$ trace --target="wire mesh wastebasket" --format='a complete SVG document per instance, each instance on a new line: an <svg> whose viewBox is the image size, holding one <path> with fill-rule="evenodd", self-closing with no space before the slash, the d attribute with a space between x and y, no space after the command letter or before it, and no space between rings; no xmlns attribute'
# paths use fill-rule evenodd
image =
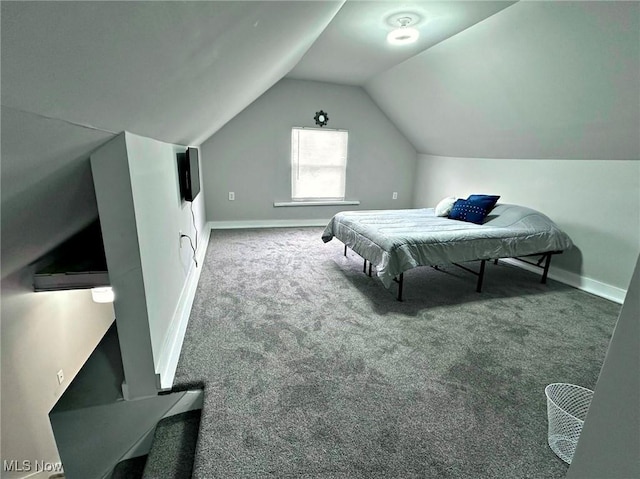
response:
<svg viewBox="0 0 640 479"><path fill-rule="evenodd" d="M544 389L547 400L548 428L548 444L557 456L567 463L571 463L593 395L593 391L579 386L563 383L554 383L549 385Z"/></svg>

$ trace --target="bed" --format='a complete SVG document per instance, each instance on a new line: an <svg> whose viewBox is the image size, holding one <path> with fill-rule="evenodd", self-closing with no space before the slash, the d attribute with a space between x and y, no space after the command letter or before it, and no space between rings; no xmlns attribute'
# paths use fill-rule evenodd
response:
<svg viewBox="0 0 640 479"><path fill-rule="evenodd" d="M364 259L364 271L374 265L378 276L387 289L395 282L399 283L397 300L402 300L404 272L419 266L439 267L450 263L478 276L476 291L481 292L486 260L505 258L516 258L539 267L543 270L542 283L546 282L552 255L561 253L572 246L570 238L549 218L538 211L524 206L509 204L496 204L480 224L436 215L434 208L366 211L349 211L336 214L329 222L322 234L322 240L326 243L335 238L343 242L345 257L348 247ZM473 269L459 263L466 263L479 260L479 269ZM523 258L532 256L541 256L535 263Z"/></svg>

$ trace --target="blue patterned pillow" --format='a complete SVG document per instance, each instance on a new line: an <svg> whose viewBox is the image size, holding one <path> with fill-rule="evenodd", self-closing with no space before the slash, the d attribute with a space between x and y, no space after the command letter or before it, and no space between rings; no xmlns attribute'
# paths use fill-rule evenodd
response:
<svg viewBox="0 0 640 479"><path fill-rule="evenodd" d="M492 210L500 196L490 195L471 195L465 200L459 199L454 204L449 214L449 218L478 224L482 224L483 220L489 213Z"/></svg>

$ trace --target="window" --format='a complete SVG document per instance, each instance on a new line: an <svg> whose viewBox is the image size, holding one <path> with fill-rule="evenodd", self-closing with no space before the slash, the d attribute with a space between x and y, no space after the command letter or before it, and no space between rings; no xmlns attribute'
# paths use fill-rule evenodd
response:
<svg viewBox="0 0 640 479"><path fill-rule="evenodd" d="M292 200L297 201L330 200L344 200L345 196L346 166L347 158L348 132L335 130L304 128L292 128L291 162Z"/></svg>

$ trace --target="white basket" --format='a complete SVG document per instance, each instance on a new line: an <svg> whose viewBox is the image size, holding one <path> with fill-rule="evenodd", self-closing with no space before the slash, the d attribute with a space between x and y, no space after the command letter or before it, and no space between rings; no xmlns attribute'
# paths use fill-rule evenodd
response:
<svg viewBox="0 0 640 479"><path fill-rule="evenodd" d="M549 384L545 389L545 393L547 400L548 428L548 444L557 456L567 463L571 463L593 395L593 391L582 387L563 383Z"/></svg>

